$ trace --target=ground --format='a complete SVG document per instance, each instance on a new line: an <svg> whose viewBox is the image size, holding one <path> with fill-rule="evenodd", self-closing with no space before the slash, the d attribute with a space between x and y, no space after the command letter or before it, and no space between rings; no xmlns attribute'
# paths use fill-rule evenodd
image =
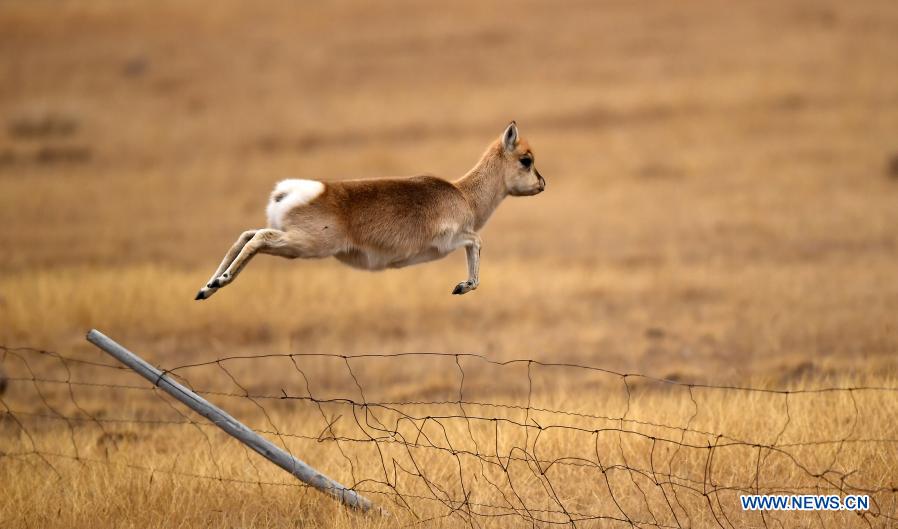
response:
<svg viewBox="0 0 898 529"><path fill-rule="evenodd" d="M312 5L176 2L6 2L0 9L0 268L0 344L46 349L81 358L94 354L83 334L94 326L167 368L237 354L478 353L498 361L520 358L583 364L677 381L776 388L896 384L898 339L898 10L893 2L750 1L737 3L697 0L647 6L621 2L528 2L490 5L466 0L450 4L333 2ZM379 273L354 271L334 261L299 262L261 256L230 286L202 304L192 299L242 230L263 227L268 194L280 178L338 179L428 173L452 179L462 175L513 118L531 144L548 188L536 197L508 198L484 229L480 288L462 297L449 294L467 276L463 251L435 263ZM440 385L443 374L422 360L419 374L401 389L409 400ZM29 481L1 512L26 512L36 484ZM199 513L248 511L193 502ZM153 525L148 519L115 512L124 525ZM741 427L733 420L708 426L713 433ZM868 427L883 428L888 406ZM16 405L14 380L4 398ZM267 379L247 367L241 376ZM273 514L261 526L284 522Z"/></svg>

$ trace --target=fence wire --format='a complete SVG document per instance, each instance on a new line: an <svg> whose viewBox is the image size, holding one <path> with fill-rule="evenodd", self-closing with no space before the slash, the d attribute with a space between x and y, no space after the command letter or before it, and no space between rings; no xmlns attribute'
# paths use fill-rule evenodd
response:
<svg viewBox="0 0 898 529"><path fill-rule="evenodd" d="M476 354L375 354L350 356L300 353L226 357L191 364L164 366L165 372L303 460L391 511L398 526L549 527L561 525L585 527L890 527L898 525L898 387L888 384L818 387L799 382L786 389L688 383L617 372L586 365L518 359L498 362ZM306 487L217 430L215 426L98 351L67 354L31 348L0 347L6 389L0 397L0 477L27 472L73 488L72 474L94 466L111 475L145 475L161 487L171 480L203 480L262 494L270 488ZM743 511L738 497L749 494L808 494L869 495L870 510L808 513Z"/></svg>

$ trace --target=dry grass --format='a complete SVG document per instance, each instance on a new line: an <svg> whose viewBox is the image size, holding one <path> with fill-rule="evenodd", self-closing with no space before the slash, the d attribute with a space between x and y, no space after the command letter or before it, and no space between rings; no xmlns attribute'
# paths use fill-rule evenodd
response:
<svg viewBox="0 0 898 529"><path fill-rule="evenodd" d="M781 385L884 382L898 375L898 264L898 184L893 166L898 146L898 11L893 2L721 2L699 0L658 5L526 2L511 8L464 1L448 6L400 2L387 7L344 1L312 6L174 2L5 3L0 10L0 246L0 342L81 353L84 330L95 326L167 366L239 352L479 352L500 359L521 357L580 362L681 380ZM538 166L549 182L546 194L504 203L485 230L481 288L460 298L448 294L465 273L462 255L419 267L371 275L331 262L290 262L261 257L231 286L203 304L191 299L239 232L261 224L271 183L285 176L333 179L424 172L453 177L462 174L509 119L516 119L535 149ZM248 498L225 485L174 479L162 486L99 467L77 477L65 490L36 474L20 481L1 507L25 525L91 526L91 512L119 526L322 524L319 513L334 511L312 497L293 503L294 489ZM756 415L733 412L741 402L720 401L720 430L748 427L771 433ZM139 513L97 494L132 488L142 496ZM160 452L175 439L139 443L143 451ZM62 502L57 518L43 518L41 504ZM190 505L180 519L167 508L174 501ZM858 451L847 467L876 456ZM430 386L405 385L408 398ZM883 427L889 407L867 427ZM20 470L2 460L4 478ZM577 441L557 439L562 451ZM881 466L884 483L895 469ZM115 457L141 457L126 449Z"/></svg>
<svg viewBox="0 0 898 529"><path fill-rule="evenodd" d="M173 401L125 372L70 363L64 372L58 360L32 351L10 351L7 366L14 370L13 396L5 402L11 411L0 426L10 443L0 478L17 484L0 503L0 518L13 525L49 527L89 527L92 521L146 526L277 527L392 527L413 524L453 528L472 518L481 527L525 527L570 522L590 527L664 526L718 527L716 519L738 527L831 525L846 527L888 526L895 518L893 482L898 457L895 389L814 392L811 381L794 382L789 393L692 386L566 366L519 363L500 365L469 356L356 357L284 356L238 358L205 365L175 369L175 374L290 451L342 482L352 485L391 513L387 519L341 511L334 502L296 482ZM739 494L762 493L870 494L874 513L863 518L853 513L744 513L739 507ZM837 385L896 385L872 376L864 380L831 381ZM42 378L66 379L70 384L30 380L26 364Z"/></svg>

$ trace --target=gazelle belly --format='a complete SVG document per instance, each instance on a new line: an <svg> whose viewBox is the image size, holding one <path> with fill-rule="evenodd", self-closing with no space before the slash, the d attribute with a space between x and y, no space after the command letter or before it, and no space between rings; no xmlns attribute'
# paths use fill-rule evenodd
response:
<svg viewBox="0 0 898 529"><path fill-rule="evenodd" d="M419 248L397 248L393 249L373 248L353 248L334 255L338 260L352 267L369 270L382 270L388 268L399 268L431 261L439 259L447 255L462 245L463 241L457 240L455 233L445 233Z"/></svg>
<svg viewBox="0 0 898 529"><path fill-rule="evenodd" d="M398 255L394 253L373 250L353 249L337 253L335 257L340 261L355 268L367 270L381 270L389 268L400 268L439 259L451 252L436 248L431 248L409 255Z"/></svg>

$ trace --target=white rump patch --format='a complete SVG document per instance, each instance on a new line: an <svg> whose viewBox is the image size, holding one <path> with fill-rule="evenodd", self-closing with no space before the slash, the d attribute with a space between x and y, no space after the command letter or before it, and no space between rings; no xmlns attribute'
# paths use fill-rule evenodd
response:
<svg viewBox="0 0 898 529"><path fill-rule="evenodd" d="M282 229L284 217L294 208L310 203L322 193L325 187L322 182L312 180L296 179L287 179L279 182L272 193L266 210L269 227L276 229Z"/></svg>

